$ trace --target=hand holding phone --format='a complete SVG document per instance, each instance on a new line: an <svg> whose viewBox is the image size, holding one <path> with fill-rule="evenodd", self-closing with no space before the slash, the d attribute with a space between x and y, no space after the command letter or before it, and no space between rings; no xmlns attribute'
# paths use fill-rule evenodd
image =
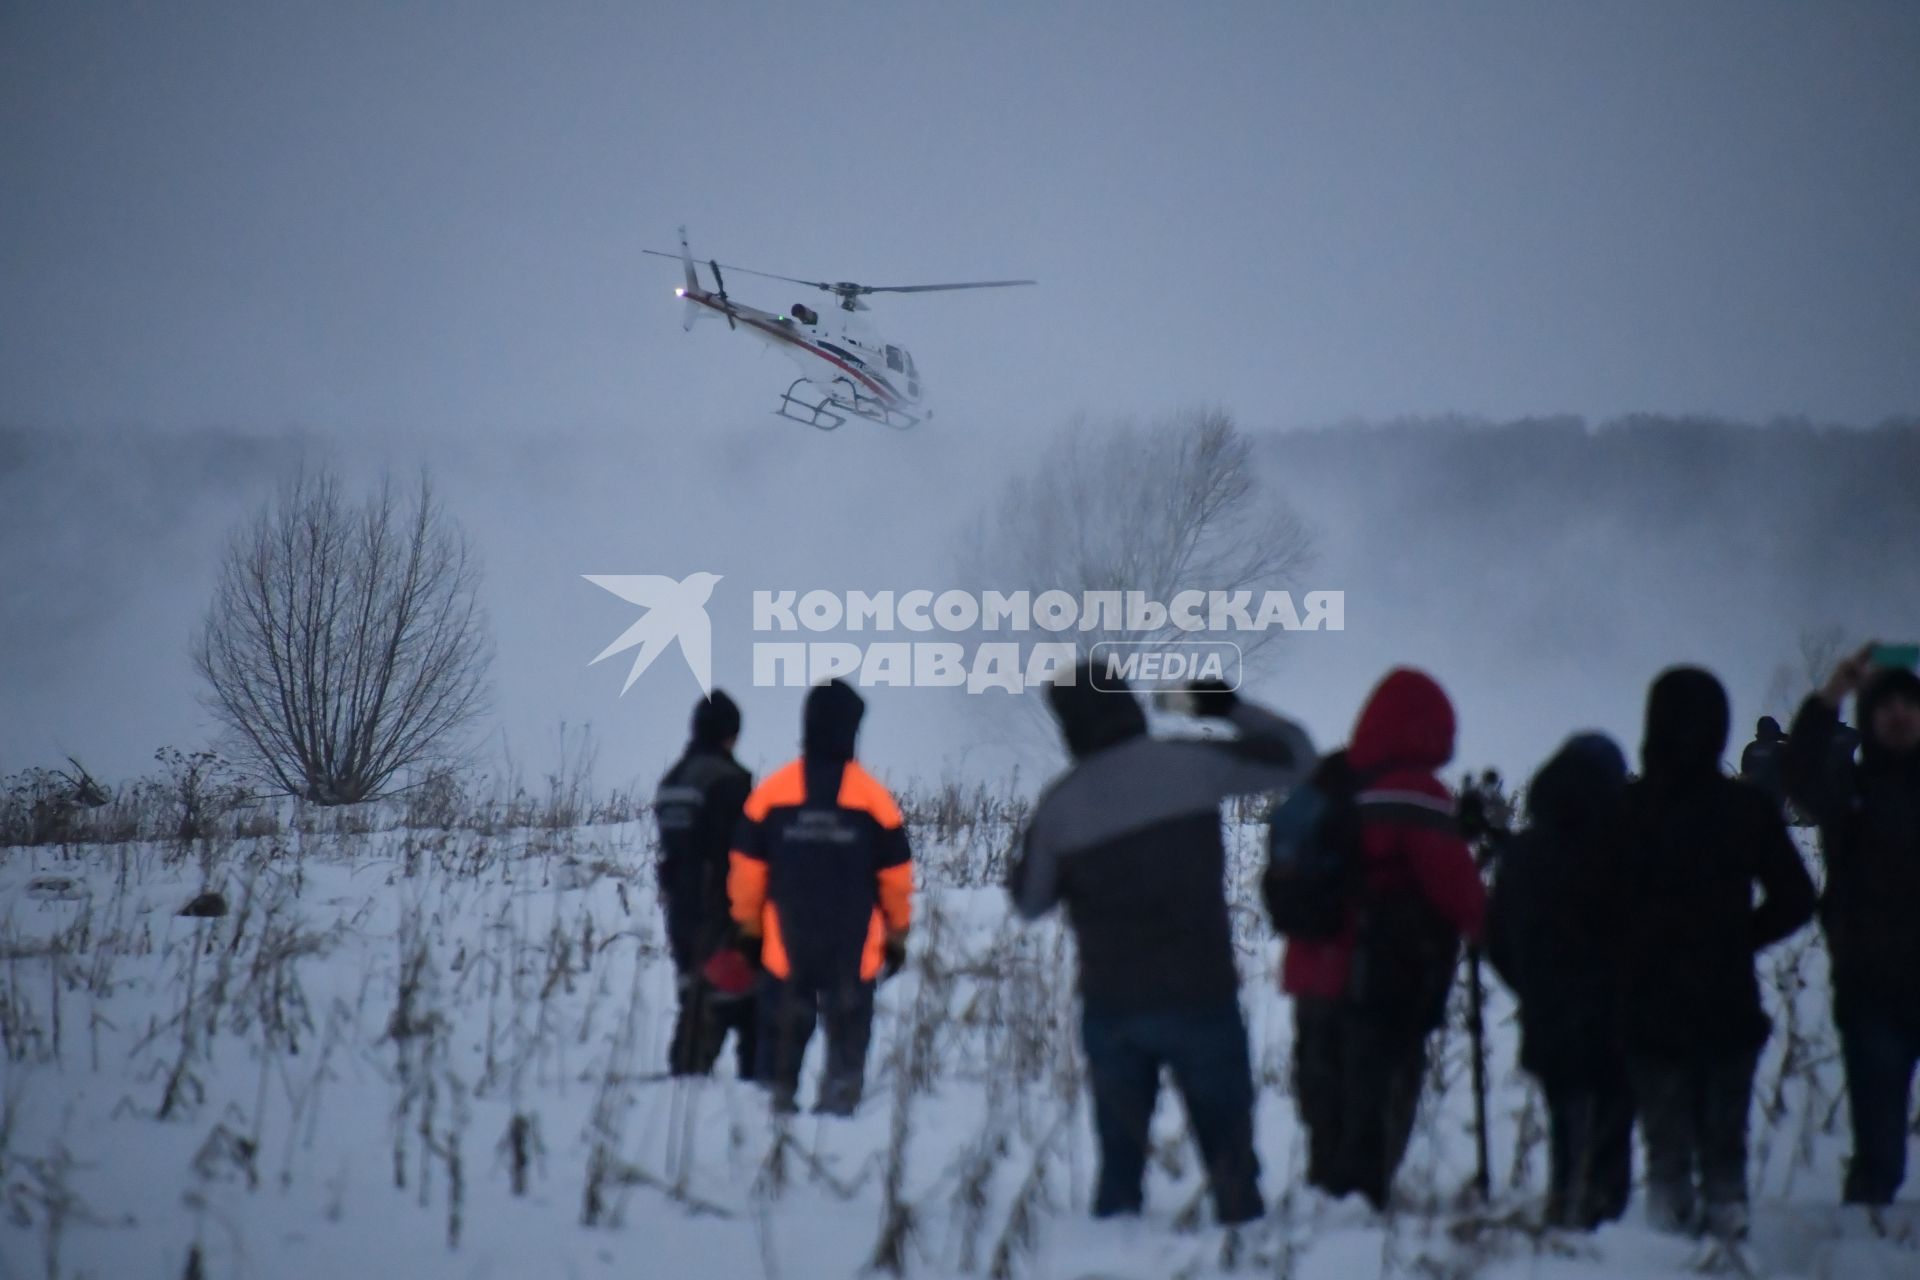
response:
<svg viewBox="0 0 1920 1280"><path fill-rule="evenodd" d="M1206 718L1224 718L1232 712L1238 701L1237 695L1231 687L1219 680L1197 680L1175 688L1158 690L1153 696L1154 707L1160 711Z"/></svg>
<svg viewBox="0 0 1920 1280"><path fill-rule="evenodd" d="M1912 670L1920 666L1920 643L1905 643L1901 644L1874 644L1868 654L1869 662L1876 667Z"/></svg>

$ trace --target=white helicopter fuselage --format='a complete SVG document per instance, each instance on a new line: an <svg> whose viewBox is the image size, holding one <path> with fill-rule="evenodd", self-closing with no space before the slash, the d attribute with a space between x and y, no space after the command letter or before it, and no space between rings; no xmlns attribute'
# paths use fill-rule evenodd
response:
<svg viewBox="0 0 1920 1280"><path fill-rule="evenodd" d="M857 314L833 306L825 315L802 302L786 312L771 312L737 302L695 284L675 290L690 308L689 322L703 314L733 321L741 329L794 361L804 379L835 407L893 425L910 425L928 416L922 406L924 392L913 357L904 347L881 340Z"/></svg>

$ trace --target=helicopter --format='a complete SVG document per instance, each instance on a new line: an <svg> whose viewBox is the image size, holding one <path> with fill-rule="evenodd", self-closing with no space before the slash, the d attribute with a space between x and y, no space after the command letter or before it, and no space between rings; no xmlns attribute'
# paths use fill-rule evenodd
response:
<svg viewBox="0 0 1920 1280"><path fill-rule="evenodd" d="M1004 280L874 287L853 282L813 281L708 261L715 287L710 290L701 285L683 226L678 254L646 249L648 255L680 259L685 283L674 291L687 307L682 329L690 330L702 316L723 317L734 331L744 331L793 359L802 371L781 396L775 414L824 431L836 430L852 415L898 430L910 429L932 415L923 405L924 387L912 354L903 347L880 338L858 313L870 310L863 297L877 293L917 293L1035 285L1035 280ZM726 291L724 271L807 286L834 295L843 315L836 320L799 301L780 313L733 302Z"/></svg>

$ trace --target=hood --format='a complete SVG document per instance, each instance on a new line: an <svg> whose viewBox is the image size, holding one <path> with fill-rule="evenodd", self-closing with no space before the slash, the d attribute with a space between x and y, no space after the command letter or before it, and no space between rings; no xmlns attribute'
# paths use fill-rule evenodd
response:
<svg viewBox="0 0 1920 1280"><path fill-rule="evenodd" d="M1877 671L1861 690L1856 701L1856 719L1860 736L1860 758L1863 766L1873 767L1902 759L1881 746L1875 738L1872 727L1873 717L1879 705L1889 697L1898 696L1920 704L1920 675L1908 669L1889 668ZM1910 752L1905 755L1910 759L1920 754Z"/></svg>
<svg viewBox="0 0 1920 1280"><path fill-rule="evenodd" d="M724 691L715 689L708 697L695 704L691 719L690 740L693 746L706 749L718 749L728 740L739 736L742 719L738 707Z"/></svg>
<svg viewBox="0 0 1920 1280"><path fill-rule="evenodd" d="M1091 663L1081 662L1072 671L1071 682L1057 682L1049 689L1049 701L1072 756L1078 759L1146 732L1146 719L1138 699L1123 680L1114 676L1103 681L1107 688L1094 687Z"/></svg>
<svg viewBox="0 0 1920 1280"><path fill-rule="evenodd" d="M1403 766L1435 771L1452 759L1456 726L1452 704L1436 681L1426 673L1410 668L1398 668L1390 672L1370 694L1360 714L1347 753L1353 769L1366 771Z"/></svg>
<svg viewBox="0 0 1920 1280"><path fill-rule="evenodd" d="M1756 739L1762 741L1773 741L1783 738L1784 734L1776 718L1769 716L1761 716L1756 725Z"/></svg>
<svg viewBox="0 0 1920 1280"><path fill-rule="evenodd" d="M1570 738L1533 778L1527 792L1527 809L1530 823L1558 831L1576 830L1592 826L1617 803L1625 788L1627 763L1619 747L1604 734L1586 733Z"/></svg>
<svg viewBox="0 0 1920 1280"><path fill-rule="evenodd" d="M1644 772L1650 778L1674 778L1719 773L1728 735L1730 714L1727 696L1717 677L1698 667L1675 667L1661 674L1649 690L1641 754Z"/></svg>
<svg viewBox="0 0 1920 1280"><path fill-rule="evenodd" d="M846 761L854 758L857 734L864 712L864 701L856 691L838 678L812 688L806 700L803 717L802 755L810 759Z"/></svg>

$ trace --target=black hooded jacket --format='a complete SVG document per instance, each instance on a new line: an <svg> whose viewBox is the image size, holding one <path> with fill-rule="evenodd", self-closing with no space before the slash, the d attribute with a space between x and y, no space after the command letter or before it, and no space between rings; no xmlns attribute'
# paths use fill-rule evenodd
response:
<svg viewBox="0 0 1920 1280"><path fill-rule="evenodd" d="M1528 790L1528 825L1501 849L1489 907L1488 958L1520 1000L1521 1067L1548 1083L1614 1078L1623 1070L1614 1028L1618 1006L1621 931L1624 908L1622 808L1625 789L1624 763L1609 743L1610 760L1571 746L1562 750L1537 773Z"/></svg>
<svg viewBox="0 0 1920 1280"><path fill-rule="evenodd" d="M691 739L684 753L661 780L655 793L654 810L660 841L658 882L666 913L670 949L677 969L684 973L703 962L729 931L727 882L730 843L751 787L751 775L734 758L725 744L739 733L740 713L725 693L717 690L694 709Z"/></svg>
<svg viewBox="0 0 1920 1280"><path fill-rule="evenodd" d="M1756 952L1798 930L1812 916L1815 890L1776 805L1762 790L1723 775L1720 763L1729 725L1726 694L1715 677L1695 667L1666 671L1650 689L1642 752L1644 776L1627 787L1624 806L1627 889L1624 905L1621 1000L1623 1037L1629 1050L1656 1057L1711 1057L1752 1050L1764 1043L1771 1027L1762 1007L1753 964ZM1765 896L1754 905L1755 884Z"/></svg>
<svg viewBox="0 0 1920 1280"><path fill-rule="evenodd" d="M1920 751L1894 755L1875 742L1870 728L1878 702L1897 693L1920 702L1920 679L1907 671L1882 672L1861 695L1857 718L1863 730L1857 764L1833 745L1843 729L1834 710L1818 697L1809 697L1796 715L1789 735L1785 773L1790 796L1818 825L1827 878L1820 916L1830 950L1836 1017L1844 1021L1866 1008L1892 1013L1920 1027Z"/></svg>

